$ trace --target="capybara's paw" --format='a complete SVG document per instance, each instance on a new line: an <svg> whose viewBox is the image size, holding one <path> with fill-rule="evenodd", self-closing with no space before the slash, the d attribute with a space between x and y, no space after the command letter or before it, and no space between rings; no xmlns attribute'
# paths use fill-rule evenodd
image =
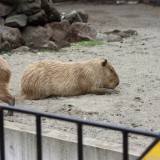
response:
<svg viewBox="0 0 160 160"><path fill-rule="evenodd" d="M120 94L120 91L117 90L113 90L113 93L116 94Z"/></svg>
<svg viewBox="0 0 160 160"><path fill-rule="evenodd" d="M119 94L120 92L120 91L112 89L106 89L106 94L110 94L108 95L115 94Z"/></svg>

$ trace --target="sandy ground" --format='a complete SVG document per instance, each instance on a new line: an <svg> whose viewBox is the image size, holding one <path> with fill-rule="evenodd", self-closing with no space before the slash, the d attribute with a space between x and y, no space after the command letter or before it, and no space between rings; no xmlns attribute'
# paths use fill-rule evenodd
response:
<svg viewBox="0 0 160 160"><path fill-rule="evenodd" d="M110 31L114 29L123 29L121 30L133 29L137 31L139 35L122 40L124 42L107 42L102 45L91 47L71 47L58 52L38 52L37 54L33 53L16 53L10 56L4 54L2 57L6 58L12 67L11 92L18 97L20 89L20 81L23 70L27 65L38 60L49 59L54 59L66 61L73 60L85 60L100 57L108 57L112 63L120 77L120 84L117 88L120 92L119 94L105 95L89 95L70 97L49 98L43 100L33 101L27 100L23 102L17 100L17 106L48 112L86 119L90 120L107 122L132 128L137 128L159 132L160 130L160 55L159 57L160 47L159 43L160 41L160 8L144 5L106 5L74 4L67 4L63 5L56 5L56 8L60 11L64 11L68 13L75 9L86 9L89 15L89 23L93 25L97 30L102 32L106 31ZM85 136L99 139L103 141L115 142L121 145L121 133L113 132L96 128L85 127L84 132ZM62 122L45 119L43 119L43 124L44 128L52 128L57 130L61 130L74 134L76 131L76 126ZM138 137L131 135L130 144L138 149L144 150L146 145L150 143L150 139L142 137ZM6 117L6 120L32 125L34 125L34 118L30 116L22 115L15 113L13 117Z"/></svg>

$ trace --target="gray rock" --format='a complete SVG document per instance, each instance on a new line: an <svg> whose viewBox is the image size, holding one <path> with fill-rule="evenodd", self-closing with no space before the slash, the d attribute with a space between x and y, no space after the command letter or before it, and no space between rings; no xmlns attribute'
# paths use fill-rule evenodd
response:
<svg viewBox="0 0 160 160"><path fill-rule="evenodd" d="M58 49L58 47L56 43L52 41L49 41L43 45L42 48L45 49L53 50L57 51Z"/></svg>
<svg viewBox="0 0 160 160"><path fill-rule="evenodd" d="M107 41L110 42L115 42L122 41L122 38L118 35L114 34L110 34L108 35L107 36Z"/></svg>
<svg viewBox="0 0 160 160"><path fill-rule="evenodd" d="M54 41L54 42L60 46L66 42L66 38L68 31L70 27L70 23L67 21L63 21L61 22L53 22L46 25L46 27L50 30L51 34L51 36L50 40Z"/></svg>
<svg viewBox="0 0 160 160"><path fill-rule="evenodd" d="M27 46L23 46L19 47L15 49L14 49L11 51L18 52L26 52L30 50L31 49Z"/></svg>
<svg viewBox="0 0 160 160"><path fill-rule="evenodd" d="M61 17L59 12L58 12L56 8L53 7L53 5L48 5L48 6L45 10L47 17L47 22L49 23L53 22L57 22L61 21Z"/></svg>
<svg viewBox="0 0 160 160"><path fill-rule="evenodd" d="M109 42L113 42L122 41L122 38L118 35L113 34L109 34L108 36L107 34L107 41Z"/></svg>
<svg viewBox="0 0 160 160"><path fill-rule="evenodd" d="M10 46L10 48L14 49L15 48L20 47L23 43L20 31L16 28L13 28L5 26L0 26L0 38L3 45L3 43L5 44L6 42L7 46ZM9 45L8 44L9 42Z"/></svg>
<svg viewBox="0 0 160 160"><path fill-rule="evenodd" d="M109 34L97 33L96 39L108 41L109 42L113 42L122 41L122 39L119 35L113 34Z"/></svg>
<svg viewBox="0 0 160 160"><path fill-rule="evenodd" d="M25 2L21 1L23 2L19 3L18 8L17 6L16 12L21 14L22 13L23 13L27 15L31 15L36 13L40 11L41 9L39 4L35 2L29 3L30 2Z"/></svg>
<svg viewBox="0 0 160 160"><path fill-rule="evenodd" d="M1 16L0 19L0 25L4 25L4 20Z"/></svg>
<svg viewBox="0 0 160 160"><path fill-rule="evenodd" d="M12 7L9 6L5 4L0 2L0 17L4 17L9 15L11 12L12 11Z"/></svg>
<svg viewBox="0 0 160 160"><path fill-rule="evenodd" d="M109 32L105 32L105 34L109 35L110 34L114 34L120 36L122 38L126 38L130 37L134 35L137 35L138 34L137 31L129 29L129 30L122 31L118 30L114 30Z"/></svg>
<svg viewBox="0 0 160 160"><path fill-rule="evenodd" d="M27 21L29 25L42 25L46 23L47 22L47 18L45 13L44 10L41 10L41 11L30 16L28 16Z"/></svg>
<svg viewBox="0 0 160 160"><path fill-rule="evenodd" d="M96 39L101 40L107 40L107 35L103 33L97 33Z"/></svg>
<svg viewBox="0 0 160 160"><path fill-rule="evenodd" d="M41 8L45 10L45 11L49 8L49 4L48 0L41 0Z"/></svg>
<svg viewBox="0 0 160 160"><path fill-rule="evenodd" d="M75 10L70 13L63 16L65 17L61 18L67 20L71 23L78 22L82 22L82 20L80 16L76 10Z"/></svg>
<svg viewBox="0 0 160 160"><path fill-rule="evenodd" d="M33 48L43 48L42 46L48 42L51 36L51 35L50 31L46 28L41 26L29 26L27 27L26 27L22 33L22 37L24 41L26 46Z"/></svg>
<svg viewBox="0 0 160 160"><path fill-rule="evenodd" d="M61 16L63 16L62 19L66 19L67 20L71 23L78 22L82 22L86 23L88 20L88 15L85 10L74 10L68 14L64 15Z"/></svg>
<svg viewBox="0 0 160 160"><path fill-rule="evenodd" d="M86 11L81 9L82 10L77 10L77 11L80 16L82 20L82 22L87 23L88 21L88 15Z"/></svg>
<svg viewBox="0 0 160 160"><path fill-rule="evenodd" d="M74 42L84 40L92 40L96 39L97 33L97 31L86 23L78 22L76 22L72 24L67 34L67 40L70 42Z"/></svg>
<svg viewBox="0 0 160 160"><path fill-rule="evenodd" d="M13 27L14 28L18 28L25 27L27 24L27 16L23 14L18 14L20 15L15 15L7 17L5 21L5 26Z"/></svg>
<svg viewBox="0 0 160 160"><path fill-rule="evenodd" d="M10 43L7 41L3 41L5 42L1 42L0 45L0 51L11 51L12 49Z"/></svg>

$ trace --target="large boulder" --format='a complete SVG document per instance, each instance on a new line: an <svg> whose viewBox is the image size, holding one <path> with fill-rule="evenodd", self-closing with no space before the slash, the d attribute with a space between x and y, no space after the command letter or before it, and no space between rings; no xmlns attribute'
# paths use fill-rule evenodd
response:
<svg viewBox="0 0 160 160"><path fill-rule="evenodd" d="M62 19L66 19L67 20L71 23L78 22L82 22L87 23L88 21L88 15L85 10L74 10L68 14L61 15L63 16Z"/></svg>
<svg viewBox="0 0 160 160"><path fill-rule="evenodd" d="M41 0L41 8L45 10L47 10L49 8L49 4L48 0Z"/></svg>
<svg viewBox="0 0 160 160"><path fill-rule="evenodd" d="M77 10L77 11L81 18L82 22L87 23L88 21L88 15L86 11L81 9L82 10Z"/></svg>
<svg viewBox="0 0 160 160"><path fill-rule="evenodd" d="M28 16L27 21L29 25L43 25L47 22L47 18L45 13L44 10L42 10L32 15Z"/></svg>
<svg viewBox="0 0 160 160"><path fill-rule="evenodd" d="M73 22L67 34L67 40L70 42L74 42L84 40L92 40L96 39L97 33L97 31L86 23L76 22L74 24Z"/></svg>
<svg viewBox="0 0 160 160"><path fill-rule="evenodd" d="M49 40L51 36L51 34L47 28L40 26L29 26L27 27L26 27L22 33L22 37L26 45L27 46L28 46L32 48L43 48L43 47Z"/></svg>
<svg viewBox="0 0 160 160"><path fill-rule="evenodd" d="M50 40L53 41L60 46L66 42L66 38L68 31L70 27L70 23L67 21L63 21L61 22L53 22L46 25L46 29L47 28L49 29L51 33L51 37Z"/></svg>
<svg viewBox="0 0 160 160"><path fill-rule="evenodd" d="M0 2L0 17L4 17L8 16L11 12L12 11L12 7L9 6L5 4Z"/></svg>
<svg viewBox="0 0 160 160"><path fill-rule="evenodd" d="M31 15L36 13L40 11L41 9L40 5L38 3L34 2L29 2L23 1L19 3L16 9L16 12L20 14L22 13L27 15Z"/></svg>
<svg viewBox="0 0 160 160"><path fill-rule="evenodd" d="M27 16L24 14L20 14L18 15L8 16L5 21L5 26L7 26L15 28L21 28L26 26L27 24Z"/></svg>
<svg viewBox="0 0 160 160"><path fill-rule="evenodd" d="M18 31L20 30L16 28L12 28L5 26L0 26L0 37L1 43L0 48L2 51L3 47L7 46L7 48L11 48L13 49L21 46L23 43L20 31Z"/></svg>
<svg viewBox="0 0 160 160"><path fill-rule="evenodd" d="M45 9L45 10L47 17L47 22L49 23L53 22L57 22L61 21L61 17L59 12L57 10L53 5L48 5Z"/></svg>

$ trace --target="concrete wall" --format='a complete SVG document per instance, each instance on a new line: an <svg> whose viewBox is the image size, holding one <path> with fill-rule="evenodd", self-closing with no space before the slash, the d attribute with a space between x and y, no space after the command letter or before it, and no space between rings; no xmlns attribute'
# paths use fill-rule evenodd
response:
<svg viewBox="0 0 160 160"><path fill-rule="evenodd" d="M26 126L18 123L6 122L5 123L5 144L6 156L6 160L36 160L36 143L35 128ZM77 160L77 146L76 139L75 135L73 135L57 131L50 130L47 130L43 131L43 160ZM122 154L119 150L121 146L114 144L106 144L106 143L95 140L96 139L85 138L84 141L85 141L84 146L84 160L122 160ZM132 154L131 156L130 154L130 160L135 160L137 156Z"/></svg>

